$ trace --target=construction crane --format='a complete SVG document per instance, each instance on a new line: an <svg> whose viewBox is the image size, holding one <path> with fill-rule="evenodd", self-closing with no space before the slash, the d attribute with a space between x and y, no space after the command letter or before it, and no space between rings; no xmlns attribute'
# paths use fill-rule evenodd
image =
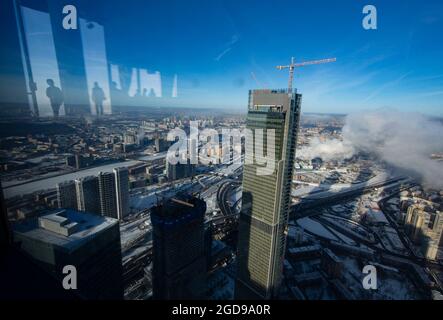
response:
<svg viewBox="0 0 443 320"><path fill-rule="evenodd" d="M288 93L292 92L292 86L294 74L294 70L296 67L300 67L310 65L322 64L326 63L335 62L337 58L331 58L319 60L308 61L297 63L295 63L295 61L294 57L291 57L291 64L289 65L284 65L276 66L277 69L282 70L288 68L289 68L289 72Z"/></svg>

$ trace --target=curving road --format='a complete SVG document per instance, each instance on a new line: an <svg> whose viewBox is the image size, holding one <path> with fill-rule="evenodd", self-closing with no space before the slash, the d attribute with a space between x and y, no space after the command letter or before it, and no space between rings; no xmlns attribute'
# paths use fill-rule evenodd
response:
<svg viewBox="0 0 443 320"><path fill-rule="evenodd" d="M233 179L229 179L220 185L220 186L217 192L217 202L220 209L224 217L228 216L232 216L237 214L234 209L236 203L235 203L231 205L228 200L232 193L236 191L236 189L242 184L238 181Z"/></svg>

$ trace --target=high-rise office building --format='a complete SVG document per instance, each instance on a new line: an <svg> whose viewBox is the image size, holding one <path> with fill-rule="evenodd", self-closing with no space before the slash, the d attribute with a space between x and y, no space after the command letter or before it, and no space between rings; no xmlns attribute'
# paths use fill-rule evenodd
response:
<svg viewBox="0 0 443 320"><path fill-rule="evenodd" d="M171 164L168 160L166 163L166 174L169 181L173 181L193 176L195 173L195 165L190 163L190 161L188 158L187 163L181 163L179 162L175 164Z"/></svg>
<svg viewBox="0 0 443 320"><path fill-rule="evenodd" d="M65 16L63 8L72 3L67 0L47 0L47 6L50 17L52 34L54 41L55 50L57 58L57 63L59 68L60 82L60 88L62 89L64 100L65 115L78 117L90 114L90 108L86 70L84 50L84 44L82 40L81 28L73 29L67 34L61 22Z"/></svg>
<svg viewBox="0 0 443 320"><path fill-rule="evenodd" d="M120 167L113 170L115 176L116 196L117 213L118 219L124 218L129 212L129 172L127 167Z"/></svg>
<svg viewBox="0 0 443 320"><path fill-rule="evenodd" d="M1 213L0 220L0 281L2 290L0 290L0 300L16 300L21 299L30 300L39 299L76 300L80 298L74 290L65 290L62 285L62 282L54 278L54 277L32 261L32 258L20 250L19 246L13 243L13 238L12 227L8 220L1 184L0 181L0 209Z"/></svg>
<svg viewBox="0 0 443 320"><path fill-rule="evenodd" d="M155 148L157 152L161 152L162 146L161 139L158 137L156 137L155 140Z"/></svg>
<svg viewBox="0 0 443 320"><path fill-rule="evenodd" d="M83 299L123 299L122 262L119 224L116 219L76 211L69 208L51 212L38 218L29 219L14 225L14 241L18 243L22 249L42 267L60 281L67 275L63 273L63 268L67 265L75 266L77 277L77 292Z"/></svg>
<svg viewBox="0 0 443 320"><path fill-rule="evenodd" d="M58 183L56 187L57 193L57 197L59 208L64 208L77 209L77 203L76 190L75 181L70 180L72 181L67 181L60 183Z"/></svg>
<svg viewBox="0 0 443 320"><path fill-rule="evenodd" d="M98 176L99 185L100 201L101 214L113 218L118 218L117 209L117 197L116 192L115 177L114 173L110 172L100 172Z"/></svg>
<svg viewBox="0 0 443 320"><path fill-rule="evenodd" d="M77 207L79 211L89 212L90 213L101 214L101 208L99 186L98 177L94 176L88 176L75 180L76 185Z"/></svg>
<svg viewBox="0 0 443 320"><path fill-rule="evenodd" d="M206 211L206 204L203 200L193 197L182 197L170 199L152 209L151 218L153 229L153 295L155 299L199 299L204 298L206 275L205 236L204 216Z"/></svg>
<svg viewBox="0 0 443 320"><path fill-rule="evenodd" d="M125 144L137 144L139 143L138 136L134 133L125 133L123 137L123 140Z"/></svg>
<svg viewBox="0 0 443 320"><path fill-rule="evenodd" d="M254 90L249 92L249 101L246 128L251 130L253 134L259 129L264 129L263 149L267 155L275 151L275 169L263 174L258 174L257 170L263 169L261 155L256 152L246 152L243 179L242 208L240 213L238 251L237 256L237 277L235 295L237 299L268 299L277 296L282 279L284 257L286 242L286 233L290 203L290 195L301 104L301 95L291 90ZM266 129L273 129L275 133L275 147L267 146Z"/></svg>
<svg viewBox="0 0 443 320"><path fill-rule="evenodd" d="M437 258L439 248L442 244L443 240L442 236L443 234L443 212L438 211L434 212L427 212L424 207L416 204L414 204L410 206L409 205L405 219L405 230L409 237L415 244L420 245L422 252L427 259L434 260Z"/></svg>

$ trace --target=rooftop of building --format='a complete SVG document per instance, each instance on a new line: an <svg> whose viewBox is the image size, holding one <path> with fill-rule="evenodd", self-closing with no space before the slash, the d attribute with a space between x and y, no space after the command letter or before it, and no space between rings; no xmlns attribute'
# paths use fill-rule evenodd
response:
<svg viewBox="0 0 443 320"><path fill-rule="evenodd" d="M254 89L249 91L255 93L260 94L275 94L290 93L288 88L280 88L278 89ZM297 89L293 88L291 91L292 94L297 93Z"/></svg>
<svg viewBox="0 0 443 320"><path fill-rule="evenodd" d="M76 182L73 180L68 180L60 182L56 185L61 187L64 186L72 185Z"/></svg>
<svg viewBox="0 0 443 320"><path fill-rule="evenodd" d="M163 152L157 153L153 155L143 156L138 158L138 160L143 161L150 162L148 161L153 161L161 159L166 158L167 154L167 151Z"/></svg>
<svg viewBox="0 0 443 320"><path fill-rule="evenodd" d="M76 181L81 182L85 182L91 180L96 180L97 178L97 176L93 176L91 175L89 176L81 177L78 179L76 179Z"/></svg>
<svg viewBox="0 0 443 320"><path fill-rule="evenodd" d="M151 212L151 219L153 224L156 225L162 224L163 225L175 225L181 222L186 222L194 218L200 217L203 218L206 211L206 202L200 198L184 195L178 195L176 197L164 200L163 202L153 208Z"/></svg>
<svg viewBox="0 0 443 320"><path fill-rule="evenodd" d="M114 173L112 172L106 172L108 171L104 172L100 171L98 174L98 176L102 176L113 177L114 175Z"/></svg>
<svg viewBox="0 0 443 320"><path fill-rule="evenodd" d="M118 224L118 220L111 218L69 209L59 209L37 218L28 219L14 225L14 233L19 234L37 241L48 243L71 250L87 242L95 236L103 231L108 229L114 225Z"/></svg>
<svg viewBox="0 0 443 320"><path fill-rule="evenodd" d="M295 99L297 93L296 89L257 89L249 91L248 112L270 113L268 112L277 113L281 113L290 109L291 101Z"/></svg>

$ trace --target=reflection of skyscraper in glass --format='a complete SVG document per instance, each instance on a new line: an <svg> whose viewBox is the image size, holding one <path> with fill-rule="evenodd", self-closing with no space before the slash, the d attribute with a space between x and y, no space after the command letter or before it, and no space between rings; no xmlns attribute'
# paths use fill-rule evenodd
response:
<svg viewBox="0 0 443 320"><path fill-rule="evenodd" d="M97 82L104 91L105 98L103 102L104 113L111 113L111 99L109 85L109 75L103 26L80 18L78 29L64 30L62 22L64 17L63 7L72 3L64 0L47 0L47 4L43 2L38 3L26 2L26 6L18 5L16 10L17 22L21 45L22 57L28 91L33 93L29 102L33 107L34 115L57 115L61 104L55 104L45 94L46 80L50 78L63 94L64 113L69 116L79 116L90 114L93 102L91 98L93 83Z"/></svg>
<svg viewBox="0 0 443 320"><path fill-rule="evenodd" d="M267 129L275 129L275 156L276 166L272 173L267 175L257 175L257 168L262 167L256 163L251 164L254 155L246 152L245 159L243 182L242 207L239 226L238 259L237 281L235 294L237 299L268 299L276 296L281 282L285 248L286 244L286 232L290 202L290 193L301 102L301 95L294 93L288 93L288 90L254 90L249 93L249 103L246 127L250 130L263 129L265 138ZM264 139L264 151L269 153L272 149L266 147L266 139ZM257 160L258 154L254 154Z"/></svg>
<svg viewBox="0 0 443 320"><path fill-rule="evenodd" d="M27 82L31 81L31 74L34 84L28 84L29 89L35 96L35 101L29 101L34 108L34 113L43 116L57 116L64 99L60 97L52 101L55 96L48 91L49 87L61 89L61 82L50 17L50 15L46 12L23 6L19 6L17 10L18 14L23 22L23 34L21 38L22 48L28 49L22 53L23 60L27 70L25 75ZM49 86L48 79L52 82L53 86ZM58 103L53 104L57 99ZM63 114L63 109L61 109L61 114Z"/></svg>
<svg viewBox="0 0 443 320"><path fill-rule="evenodd" d="M160 72L156 71L155 73L150 73L145 69L139 69L140 85L140 89L141 91L145 90L148 94L148 96L161 97L162 97L162 89L161 76Z"/></svg>
<svg viewBox="0 0 443 320"><path fill-rule="evenodd" d="M128 85L128 95L131 97L136 97L140 98L141 96L152 97L162 97L162 87L161 74L157 71L153 73L148 73L147 69L142 69L132 68L130 75L130 79ZM112 80L118 84L119 72L118 74L117 69L114 68ZM135 105L139 104L140 100L138 101L132 101Z"/></svg>
<svg viewBox="0 0 443 320"><path fill-rule="evenodd" d="M23 18L20 7L15 0L9 0L1 2L0 19L5 30L2 35L2 62L0 66L0 116L29 117L31 114L38 117L38 111L35 92L31 86L33 79L28 52L29 49L24 40L24 31ZM22 77L10 75L25 75Z"/></svg>
<svg viewBox="0 0 443 320"><path fill-rule="evenodd" d="M178 78L177 74L175 74L173 79L172 96L174 98L178 97Z"/></svg>
<svg viewBox="0 0 443 320"><path fill-rule="evenodd" d="M103 91L104 97L102 104L104 114L112 114L111 103L111 97L109 83L109 74L105 41L104 30L103 26L95 22L87 21L84 19L80 19L80 26L82 45L83 49L88 90L91 113L96 113L95 103L93 95L93 89L96 82Z"/></svg>
<svg viewBox="0 0 443 320"><path fill-rule="evenodd" d="M66 115L73 116L78 116L90 114L90 107L86 74L84 53L82 49L82 41L80 32L80 28L76 29L64 30L62 22L64 17L63 10L63 6L71 4L71 1L61 0L48 0L48 6L56 55L56 59L60 75L60 86L63 92L65 109Z"/></svg>

